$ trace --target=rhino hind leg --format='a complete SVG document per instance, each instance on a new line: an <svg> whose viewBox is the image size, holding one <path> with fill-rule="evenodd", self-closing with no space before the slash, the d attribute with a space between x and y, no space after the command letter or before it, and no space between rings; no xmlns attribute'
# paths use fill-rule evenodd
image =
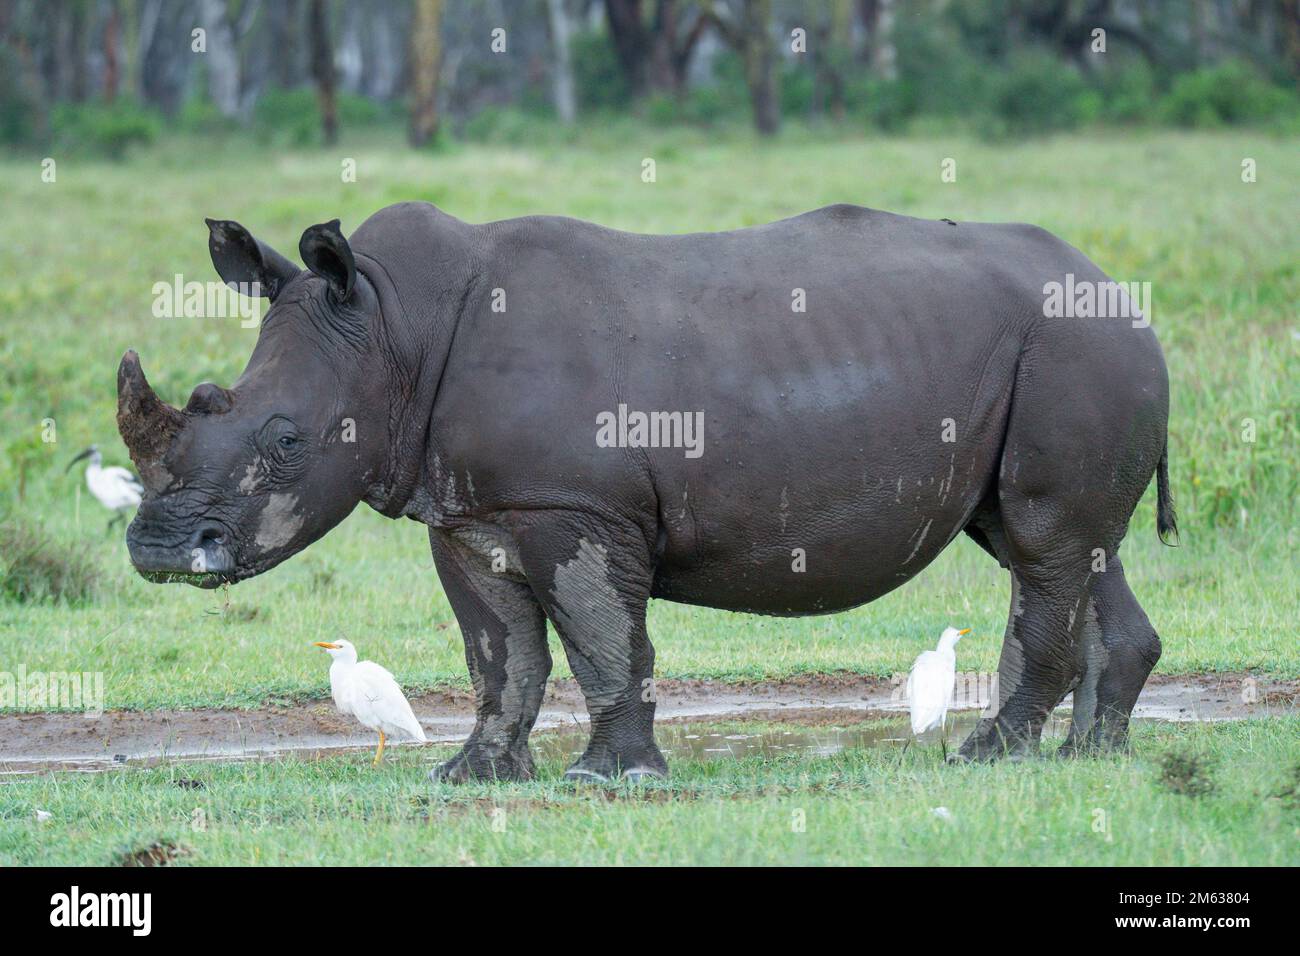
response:
<svg viewBox="0 0 1300 956"><path fill-rule="evenodd" d="M579 782L666 777L668 766L653 737L655 698L653 681L654 651L646 631L646 610L653 574L650 551L642 529L569 512L562 515L532 516L528 530L519 535L522 559L530 582L557 631L572 670L585 697L590 719L590 738L584 753L566 772L565 778Z"/></svg>
<svg viewBox="0 0 1300 956"><path fill-rule="evenodd" d="M1016 384L996 488L972 516L970 535L1011 572L1011 606L999 662L997 696L959 751L963 760L1036 755L1042 730L1050 714L1069 692L1076 691L1074 723L1066 753L1088 746L1121 744L1126 738L1129 713L1159 653L1159 642L1124 580L1116 552L1163 449L1163 416L1134 417L1140 403L1113 386L1103 400L1061 401L1058 396L1034 396L1034 379L1022 372ZM1076 447L1111 450L1080 462ZM1051 447L1048 439L1064 435L1070 443L1064 451Z"/></svg>
<svg viewBox="0 0 1300 956"><path fill-rule="evenodd" d="M1063 756L1092 752L1103 752L1128 749L1129 717L1147 678L1161 655L1161 641L1126 581L1118 554L1107 559L1104 571L1096 574L1090 583L1089 613L1082 642L1080 677L1075 688L1071 730L1060 751Z"/></svg>
<svg viewBox="0 0 1300 956"><path fill-rule="evenodd" d="M429 774L434 781L458 783L474 780L527 780L535 773L527 741L543 700L551 665L543 610L517 568L494 570L490 558L452 538L431 531L431 545L438 573L464 637L467 662L475 693L476 724L461 751Z"/></svg>

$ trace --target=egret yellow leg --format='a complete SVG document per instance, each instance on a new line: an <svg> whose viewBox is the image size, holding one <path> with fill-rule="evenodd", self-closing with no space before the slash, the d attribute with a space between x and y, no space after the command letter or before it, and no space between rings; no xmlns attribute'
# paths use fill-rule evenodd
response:
<svg viewBox="0 0 1300 956"><path fill-rule="evenodd" d="M386 737L383 731L379 731L379 742L376 754L374 758L373 765L377 766L381 762L384 752Z"/></svg>

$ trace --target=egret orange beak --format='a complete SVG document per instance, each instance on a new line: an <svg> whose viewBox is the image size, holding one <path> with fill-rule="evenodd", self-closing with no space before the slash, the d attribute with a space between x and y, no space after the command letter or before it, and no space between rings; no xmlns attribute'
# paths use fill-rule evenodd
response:
<svg viewBox="0 0 1300 956"><path fill-rule="evenodd" d="M334 643L324 642L314 642L314 646L325 649L339 649L340 645Z"/></svg>
<svg viewBox="0 0 1300 956"><path fill-rule="evenodd" d="M965 635L971 632L971 628L966 628L968 629L963 629L957 632L960 635Z"/></svg>

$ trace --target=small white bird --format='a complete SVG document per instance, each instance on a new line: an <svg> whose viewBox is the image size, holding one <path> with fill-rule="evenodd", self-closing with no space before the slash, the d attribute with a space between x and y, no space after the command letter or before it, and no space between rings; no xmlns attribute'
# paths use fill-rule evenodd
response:
<svg viewBox="0 0 1300 956"><path fill-rule="evenodd" d="M333 660L329 671L332 697L340 713L353 715L365 726L379 732L379 742L373 764L378 764L382 758L388 735L427 743L427 738L395 678L387 669L371 661L358 661L356 649L351 642L342 639L335 642L314 642L314 646L325 649Z"/></svg>
<svg viewBox="0 0 1300 956"><path fill-rule="evenodd" d="M948 626L941 636L936 650L922 652L917 658L907 681L907 689L913 734L918 735L933 728L942 726L953 700L956 670L955 645L970 629L958 630Z"/></svg>
<svg viewBox="0 0 1300 956"><path fill-rule="evenodd" d="M109 531L116 522L125 520L125 511L139 505L144 490L139 478L126 468L114 466L102 468L102 456L96 445L92 445L72 459L65 470L65 474L79 461L89 458L90 462L85 471L86 484L91 494L106 508L114 512L114 517L107 523Z"/></svg>

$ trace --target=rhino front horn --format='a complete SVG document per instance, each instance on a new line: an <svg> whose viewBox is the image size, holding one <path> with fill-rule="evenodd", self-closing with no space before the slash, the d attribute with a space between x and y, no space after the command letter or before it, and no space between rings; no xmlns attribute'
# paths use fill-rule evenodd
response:
<svg viewBox="0 0 1300 956"><path fill-rule="evenodd" d="M129 349L122 358L118 372L118 408L117 419L119 431L144 484L151 491L160 492L171 480L162 462L163 457L184 424L183 414L159 399L150 386L142 370L137 353Z"/></svg>

